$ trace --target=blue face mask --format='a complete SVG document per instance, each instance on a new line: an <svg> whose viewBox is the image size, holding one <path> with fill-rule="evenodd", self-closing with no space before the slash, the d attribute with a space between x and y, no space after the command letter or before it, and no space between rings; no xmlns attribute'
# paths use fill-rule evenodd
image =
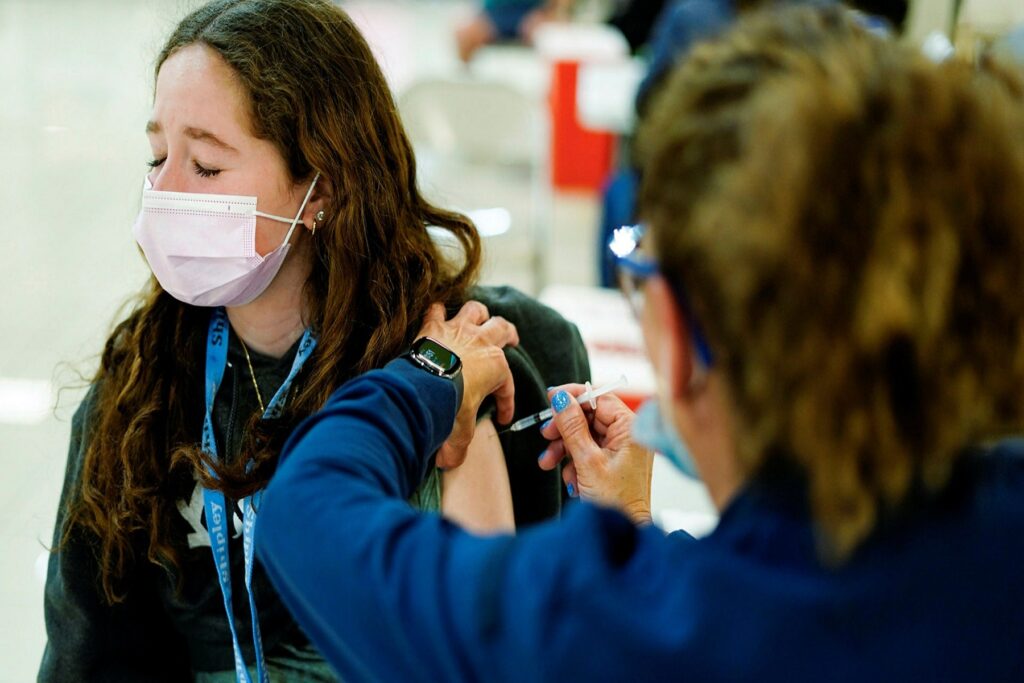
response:
<svg viewBox="0 0 1024 683"><path fill-rule="evenodd" d="M638 443L665 456L686 476L699 481L700 477L698 473L691 454L675 428L665 419L657 399L653 398L644 403L637 411L632 429L633 438Z"/></svg>

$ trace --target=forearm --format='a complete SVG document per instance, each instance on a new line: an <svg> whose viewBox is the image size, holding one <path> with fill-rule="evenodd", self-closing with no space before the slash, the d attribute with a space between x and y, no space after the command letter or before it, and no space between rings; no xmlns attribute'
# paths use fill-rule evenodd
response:
<svg viewBox="0 0 1024 683"><path fill-rule="evenodd" d="M504 680L491 669L503 660L514 663L501 668L516 680L536 680L536 643L521 640L513 647L510 633L493 622L507 620L530 633L542 614L548 614L549 590L535 590L528 597L512 595L505 587L512 562L512 537L479 538L465 533L436 514L418 514L403 500L416 484L413 475L443 439L455 410L433 410L451 394L442 390L444 380L427 377L394 377L386 369L357 378L334 394L323 411L302 425L285 446L280 466L262 499L256 530L256 551L287 606L317 647L346 680L372 679L418 681L479 679ZM543 564L544 574L555 570L548 553L537 553L519 560ZM483 643L483 630L497 628L503 635ZM513 598L515 612L510 614L502 603ZM523 576L540 576L537 569L522 569Z"/></svg>
<svg viewBox="0 0 1024 683"><path fill-rule="evenodd" d="M437 515L418 516L405 501L418 484L428 460L450 431L455 412L455 393L449 382L399 362L352 380L335 393L321 412L301 425L284 448L278 470L261 500L256 532L256 546L259 557L284 600L319 649L346 679L366 679L365 666L378 671L383 651L414 652L409 639L422 643L424 633L442 633L442 623L431 623L407 632L402 617L413 609L415 600L432 600L439 587L431 584L426 564L439 561L437 544L430 542L441 529L427 535L407 533L413 525L443 526ZM396 656L388 664L388 670L403 675L423 669L417 662Z"/></svg>
<svg viewBox="0 0 1024 683"><path fill-rule="evenodd" d="M632 586L650 590L637 580L647 576L661 533L646 534L615 513L584 505L557 525L540 525L519 536L475 537L434 514L417 514L404 500L418 481L415 476L444 437L455 409L437 407L448 396L433 377L410 381L378 371L359 378L335 393L322 412L302 425L286 446L280 466L262 500L256 531L256 550L282 598L309 637L345 680L455 681L460 680L524 681L559 680L596 669L570 656L592 627L592 618L564 608L586 601L599 622L617 618ZM628 639L633 646L646 641L648 634L634 628ZM647 556L632 569L631 556ZM618 636L613 649L628 645ZM536 656L544 650L555 660ZM612 653L612 642L600 646Z"/></svg>

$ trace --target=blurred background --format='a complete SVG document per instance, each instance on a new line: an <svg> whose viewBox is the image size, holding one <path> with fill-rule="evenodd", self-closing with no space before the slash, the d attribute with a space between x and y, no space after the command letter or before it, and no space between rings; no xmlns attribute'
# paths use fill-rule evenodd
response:
<svg viewBox="0 0 1024 683"><path fill-rule="evenodd" d="M130 235L149 149L144 132L152 90L152 63L163 39L187 11L201 3L190 0L0 0L0 321L0 616L0 682L33 680L45 641L41 593L65 462L70 421L108 333L149 272ZM630 220L629 134L635 124L637 92L658 53L647 42L656 0L583 0L565 5L566 20L529 27L530 44L487 44L477 30L478 4L463 0L364 0L341 3L361 27L383 65L417 150L422 188L434 202L469 213L486 237L486 284L511 284L540 298L579 325L591 355L595 385L626 374L631 382L626 396L635 403L653 390L653 379L642 357L639 332L611 282L598 245L606 242L608 227ZM1024 53L1018 24L1024 23L1022 0L882 0L860 4L868 12L900 14L887 29L942 59L953 49L968 59L992 44L1002 51ZM704 534L717 519L699 485L682 479L658 461L653 499L660 524Z"/></svg>

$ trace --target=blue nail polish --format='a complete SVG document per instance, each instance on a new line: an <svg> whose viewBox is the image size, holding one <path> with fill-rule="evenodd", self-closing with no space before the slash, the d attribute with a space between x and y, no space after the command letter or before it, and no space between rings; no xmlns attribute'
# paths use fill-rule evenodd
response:
<svg viewBox="0 0 1024 683"><path fill-rule="evenodd" d="M570 404L569 395L564 391L559 391L552 399L551 405L557 414L561 412Z"/></svg>
<svg viewBox="0 0 1024 683"><path fill-rule="evenodd" d="M571 483L570 482L567 486L568 493L570 497L575 497L575 488L573 484Z"/></svg>
<svg viewBox="0 0 1024 683"><path fill-rule="evenodd" d="M551 425L552 421L551 419L550 419L541 424L541 430L545 429Z"/></svg>
<svg viewBox="0 0 1024 683"><path fill-rule="evenodd" d="M542 453L538 456L538 460L542 460L545 456L547 453L547 451L545 450L541 452Z"/></svg>

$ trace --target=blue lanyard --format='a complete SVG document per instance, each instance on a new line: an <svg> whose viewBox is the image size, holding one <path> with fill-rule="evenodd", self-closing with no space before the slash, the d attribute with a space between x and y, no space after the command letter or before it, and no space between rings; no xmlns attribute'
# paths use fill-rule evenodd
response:
<svg viewBox="0 0 1024 683"><path fill-rule="evenodd" d="M227 509L223 492L203 488L204 505L212 552L232 636L236 677L239 682L252 683L241 653L233 611L231 575L228 551L229 528L232 512ZM202 437L202 450L216 460L218 459L212 417L215 396L222 381L227 360L229 326L224 308L215 308L212 314L209 327L206 359L205 404L206 408ZM261 494L257 493L240 501L243 512L243 544L246 587L249 599L258 682L269 683L264 658L257 611L252 590L253 536L256 514L252 498ZM278 418L283 411L287 396L296 376L316 346L316 340L308 328L302 338L289 374L266 407L263 419Z"/></svg>

